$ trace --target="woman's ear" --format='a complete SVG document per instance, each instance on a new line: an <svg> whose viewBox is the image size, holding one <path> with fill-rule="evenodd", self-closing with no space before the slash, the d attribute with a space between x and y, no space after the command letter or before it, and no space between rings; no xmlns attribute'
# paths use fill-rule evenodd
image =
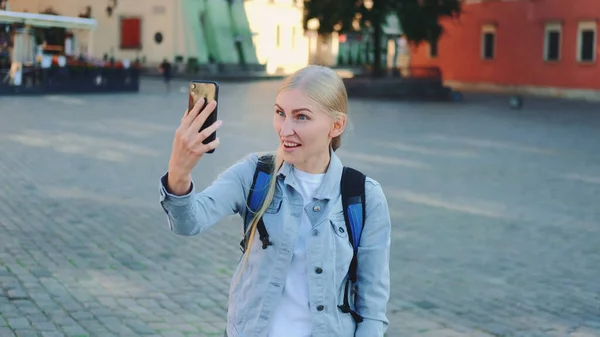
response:
<svg viewBox="0 0 600 337"><path fill-rule="evenodd" d="M330 138L334 138L341 135L344 131L346 124L347 120L347 116L345 114L341 114L333 123L332 128L330 132Z"/></svg>

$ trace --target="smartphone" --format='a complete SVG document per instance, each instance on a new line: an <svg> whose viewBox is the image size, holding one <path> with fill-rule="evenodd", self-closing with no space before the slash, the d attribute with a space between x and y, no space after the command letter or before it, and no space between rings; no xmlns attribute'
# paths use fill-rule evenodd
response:
<svg viewBox="0 0 600 337"><path fill-rule="evenodd" d="M205 102L200 111L204 109L209 102L214 101L218 101L218 95L219 87L217 82L211 81L195 80L190 82L189 89L188 110L191 110L200 98L205 98ZM208 117L198 132L200 132L217 121L217 113L218 105L213 112ZM216 139L216 131L203 141L204 144L208 144ZM214 153L214 149L207 152L208 153Z"/></svg>

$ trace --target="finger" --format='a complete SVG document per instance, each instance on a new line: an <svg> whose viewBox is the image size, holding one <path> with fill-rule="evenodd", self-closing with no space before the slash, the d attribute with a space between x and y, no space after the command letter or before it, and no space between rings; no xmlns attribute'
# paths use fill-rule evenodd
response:
<svg viewBox="0 0 600 337"><path fill-rule="evenodd" d="M192 95L189 95L188 98L188 109L186 109L186 110L183 117L185 118L193 108L193 105L191 109L189 106L190 105L193 103L193 99Z"/></svg>
<svg viewBox="0 0 600 337"><path fill-rule="evenodd" d="M215 110L217 103L216 101L211 101L204 109L201 113L197 115L193 121L190 126L191 132L199 132L200 129L210 114Z"/></svg>
<svg viewBox="0 0 600 337"><path fill-rule="evenodd" d="M214 123L206 128L196 136L198 142L202 142L209 137L218 129L222 126L223 122L222 120L219 120Z"/></svg>
<svg viewBox="0 0 600 337"><path fill-rule="evenodd" d="M205 100L205 98L200 98L194 105L192 109L187 112L182 122L187 126L189 126L194 120L198 115L200 112L200 110L204 104Z"/></svg>
<svg viewBox="0 0 600 337"><path fill-rule="evenodd" d="M190 111L191 110L186 109L183 116L182 117L182 121L187 117L185 116L189 116L188 115Z"/></svg>
<svg viewBox="0 0 600 337"><path fill-rule="evenodd" d="M204 146L203 152L205 153L212 150L216 149L220 144L220 141L218 137L216 139L209 143L204 145L203 143L203 148Z"/></svg>

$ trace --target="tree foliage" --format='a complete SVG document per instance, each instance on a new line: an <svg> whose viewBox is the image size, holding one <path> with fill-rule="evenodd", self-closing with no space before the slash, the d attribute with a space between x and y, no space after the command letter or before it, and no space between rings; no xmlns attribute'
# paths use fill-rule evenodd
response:
<svg viewBox="0 0 600 337"><path fill-rule="evenodd" d="M443 33L443 28L440 23L440 19L447 17L458 17L461 11L461 0L390 0L397 4L392 9L398 16L403 30L408 40L414 42L419 43L425 41L437 41Z"/></svg>
<svg viewBox="0 0 600 337"><path fill-rule="evenodd" d="M318 33L325 34L334 32L345 33L359 31L367 27L371 27L374 41L382 40L382 25L389 14L394 14L398 17L402 30L408 41L419 44L424 41L436 43L439 38L443 33L443 29L439 19L446 17L457 17L461 11L461 0L304 0L304 29L308 29L308 22L313 19L318 19L319 23ZM374 46L375 57L374 68L376 72L380 70L381 64L380 60L381 46L377 42Z"/></svg>

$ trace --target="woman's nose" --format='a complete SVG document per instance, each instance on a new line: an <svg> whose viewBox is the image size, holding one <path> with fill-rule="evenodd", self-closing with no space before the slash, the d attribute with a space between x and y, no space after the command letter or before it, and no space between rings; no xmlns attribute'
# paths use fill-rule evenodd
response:
<svg viewBox="0 0 600 337"><path fill-rule="evenodd" d="M283 122L282 125L280 132L280 135L283 136L289 136L294 134L292 123L287 117Z"/></svg>

